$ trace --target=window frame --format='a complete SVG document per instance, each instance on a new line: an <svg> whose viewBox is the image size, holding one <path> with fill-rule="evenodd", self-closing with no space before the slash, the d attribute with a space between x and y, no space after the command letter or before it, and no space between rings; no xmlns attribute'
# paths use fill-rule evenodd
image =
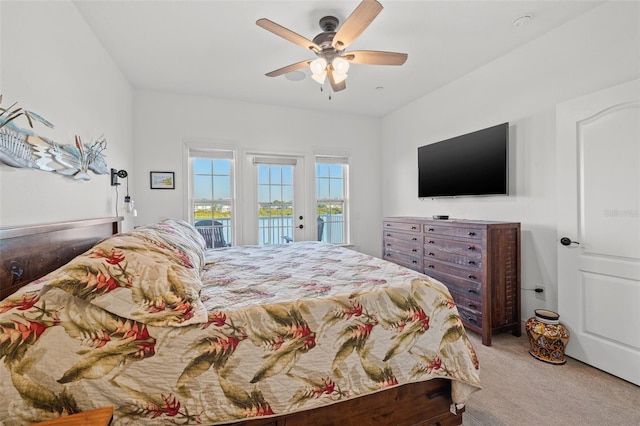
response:
<svg viewBox="0 0 640 426"><path fill-rule="evenodd" d="M184 206L186 220L193 225L195 221L195 186L194 179L195 175L194 164L194 158L225 159L230 160L230 169L229 173L230 185L230 198L223 200L228 202L231 212L228 228L228 234L231 237L225 242L237 245L239 240L238 229L238 220L237 216L238 208L238 199L236 191L237 187L237 154L235 149L227 146L218 146L206 143L192 143L186 142L184 146L185 178L184 182L187 182L187 186L184 196L185 201ZM216 200L209 200L214 205ZM212 211L212 221L215 220Z"/></svg>
<svg viewBox="0 0 640 426"><path fill-rule="evenodd" d="M349 175L350 171L349 164L349 157L342 155L316 155L314 159L314 193L315 205L314 209L317 215L319 204L331 204L337 201L341 202L343 206L342 219L341 223L343 228L342 237L343 241L338 243L327 242L333 244L346 246L351 244L350 231L350 216L349 212L350 208L349 191ZM335 165L338 164L342 166L342 186L343 198L318 198L318 185L319 179L327 179L330 181L331 177L322 177L318 176L317 164ZM326 227L323 233L323 240L328 235ZM328 223L338 223L335 221L325 222L325 228Z"/></svg>

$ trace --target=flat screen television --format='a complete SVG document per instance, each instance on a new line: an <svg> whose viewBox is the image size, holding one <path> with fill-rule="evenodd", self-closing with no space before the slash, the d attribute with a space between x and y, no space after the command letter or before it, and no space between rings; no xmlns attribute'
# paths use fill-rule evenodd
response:
<svg viewBox="0 0 640 426"><path fill-rule="evenodd" d="M509 186L508 182L509 168L508 148L509 142L509 123L504 123L495 126L427 145L418 148L418 161L419 177L418 194L419 198L455 197L462 196L500 195L508 195Z"/></svg>

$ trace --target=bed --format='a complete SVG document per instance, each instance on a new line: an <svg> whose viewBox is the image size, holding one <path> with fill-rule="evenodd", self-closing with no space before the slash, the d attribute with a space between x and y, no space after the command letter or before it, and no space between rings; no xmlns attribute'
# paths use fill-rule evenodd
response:
<svg viewBox="0 0 640 426"><path fill-rule="evenodd" d="M112 405L114 410L113 424L157 425L161 424L304 425L461 425L465 402L480 386L478 361L447 288L433 279L389 262L326 243L304 242L267 247L253 246L228 247L208 250L202 236L185 221L172 219L118 234L119 217L0 230L1 287L0 316L0 425L22 425Z"/></svg>

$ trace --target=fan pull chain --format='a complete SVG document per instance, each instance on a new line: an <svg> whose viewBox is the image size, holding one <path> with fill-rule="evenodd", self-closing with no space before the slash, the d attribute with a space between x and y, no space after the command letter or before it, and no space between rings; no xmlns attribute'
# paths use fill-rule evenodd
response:
<svg viewBox="0 0 640 426"><path fill-rule="evenodd" d="M329 89L329 94L328 98L331 102L332 98L332 95L330 90ZM320 86L320 91L323 92L324 92L324 86Z"/></svg>
<svg viewBox="0 0 640 426"><path fill-rule="evenodd" d="M330 88L328 90L329 93L328 98L329 101L333 100L332 99L332 94ZM320 86L320 91L323 92L324 92L324 86Z"/></svg>

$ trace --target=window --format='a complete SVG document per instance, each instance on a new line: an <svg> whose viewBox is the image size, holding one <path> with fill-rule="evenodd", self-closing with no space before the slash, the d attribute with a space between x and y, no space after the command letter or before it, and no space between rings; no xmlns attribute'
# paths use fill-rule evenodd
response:
<svg viewBox="0 0 640 426"><path fill-rule="evenodd" d="M190 149L189 154L191 177L191 208L193 224L205 238L208 247L216 247L229 246L233 241L233 180L234 160L233 151L197 149Z"/></svg>
<svg viewBox="0 0 640 426"><path fill-rule="evenodd" d="M317 156L316 161L316 199L318 227L318 240L335 244L348 244L348 238L348 159L344 157Z"/></svg>

